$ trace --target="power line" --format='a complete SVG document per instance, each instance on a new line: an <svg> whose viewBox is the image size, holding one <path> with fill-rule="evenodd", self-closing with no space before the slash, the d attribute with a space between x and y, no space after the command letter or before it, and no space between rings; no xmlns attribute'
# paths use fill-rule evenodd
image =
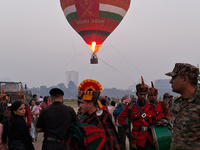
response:
<svg viewBox="0 0 200 150"><path fill-rule="evenodd" d="M122 73L120 72L116 69L103 60L102 59L98 57L98 59L99 59L107 65L117 72L131 81L137 84L137 83L130 78L126 76Z"/></svg>
<svg viewBox="0 0 200 150"><path fill-rule="evenodd" d="M104 48L99 50L98 53L100 53L109 47L111 46L109 45Z"/></svg>
<svg viewBox="0 0 200 150"><path fill-rule="evenodd" d="M122 55L121 56L121 52L120 54L112 45L110 45L123 59L127 61L130 65L136 69L141 73L148 77L148 78L152 80L152 78L147 75L135 66Z"/></svg>
<svg viewBox="0 0 200 150"><path fill-rule="evenodd" d="M73 47L73 49L76 55L75 47L72 39L71 33L69 29L69 25L68 28L68 30L70 37L71 42Z"/></svg>
<svg viewBox="0 0 200 150"><path fill-rule="evenodd" d="M93 65L91 76L91 79L93 77L94 69L95 65Z"/></svg>
<svg viewBox="0 0 200 150"><path fill-rule="evenodd" d="M49 86L52 81L55 80L55 79L64 69L74 58L76 55L76 53L68 62L56 75L50 82L48 85Z"/></svg>

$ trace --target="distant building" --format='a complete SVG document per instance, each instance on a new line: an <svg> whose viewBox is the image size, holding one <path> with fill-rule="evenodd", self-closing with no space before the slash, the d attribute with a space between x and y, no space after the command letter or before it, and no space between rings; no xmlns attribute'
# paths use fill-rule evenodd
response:
<svg viewBox="0 0 200 150"><path fill-rule="evenodd" d="M171 84L169 83L171 79L157 79L159 80L155 80L154 83L155 87L157 88L159 93L158 98L160 97L163 98L164 93L169 93L174 96L179 96L179 94L177 93L172 92Z"/></svg>
<svg viewBox="0 0 200 150"><path fill-rule="evenodd" d="M68 83L71 81L73 81L78 88L79 80L79 72L75 71L66 71L65 74L66 82L66 86L68 86Z"/></svg>

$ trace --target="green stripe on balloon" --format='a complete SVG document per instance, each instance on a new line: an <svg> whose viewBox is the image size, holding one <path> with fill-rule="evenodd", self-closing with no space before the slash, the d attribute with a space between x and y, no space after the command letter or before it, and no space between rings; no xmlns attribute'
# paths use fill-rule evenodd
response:
<svg viewBox="0 0 200 150"><path fill-rule="evenodd" d="M69 13L71 14L67 15L66 19L68 20L69 24L72 20L77 19L79 18L77 12L72 12L74 13Z"/></svg>
<svg viewBox="0 0 200 150"><path fill-rule="evenodd" d="M121 15L114 13L102 11L99 11L99 17L102 18L106 18L118 21L120 23L123 18Z"/></svg>

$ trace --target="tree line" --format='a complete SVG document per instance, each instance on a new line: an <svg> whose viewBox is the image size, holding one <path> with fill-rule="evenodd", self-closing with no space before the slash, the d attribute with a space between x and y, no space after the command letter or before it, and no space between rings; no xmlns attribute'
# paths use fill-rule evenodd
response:
<svg viewBox="0 0 200 150"><path fill-rule="evenodd" d="M60 83L56 86L46 87L48 86L43 85L39 87L35 88L36 87L32 88L28 88L28 90L32 91L33 94L37 94L39 96L45 96L49 95L49 93L50 89L55 88L59 88L63 90L65 94L64 97L65 98L76 98L76 97L78 93L78 88L74 83L73 81L70 81L68 85L68 89L64 84L65 83ZM105 95L109 97L120 97L125 95L128 94L130 95L134 93L133 92L132 90L125 90L113 88L106 88L102 91L101 95Z"/></svg>

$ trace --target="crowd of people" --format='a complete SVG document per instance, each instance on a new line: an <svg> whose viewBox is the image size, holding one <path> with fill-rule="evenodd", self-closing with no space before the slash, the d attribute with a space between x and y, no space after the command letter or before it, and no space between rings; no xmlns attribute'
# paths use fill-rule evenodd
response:
<svg viewBox="0 0 200 150"><path fill-rule="evenodd" d="M143 76L140 83L136 85L136 92L137 100L132 94L130 97L126 95L121 98L119 102L112 101L108 96L100 96L102 89L100 82L90 79L84 80L78 87L77 103L79 108L76 113L72 107L63 104L64 92L58 88L54 88L49 91L50 97L46 96L38 99L37 95L33 95L33 99L30 101L29 105L25 104L25 96L21 91L18 95L18 99L10 105L7 105L8 97L3 90L0 96L0 150L34 150L33 143L37 140L38 132L44 132L44 137L42 150L124 150L128 149L126 139L129 138L129 149L136 150L155 150L159 149L153 132L154 126L159 127L165 127L169 135L169 130L171 131L170 142L165 140L165 149L176 150L195 150L200 149L200 139L199 135L200 121L200 91L197 85L198 82L199 68L186 63L176 63L172 72L166 73L167 76L171 76L172 91L180 94L179 98L175 99L168 93L164 93L162 101L157 101L158 90L151 81L151 88L144 83Z"/></svg>
<svg viewBox="0 0 200 150"><path fill-rule="evenodd" d="M0 95L0 150L34 150L33 144L37 139L36 123L42 109L46 108L50 105L50 101L48 96L43 97L45 98L40 97L40 99L37 99L37 95L33 95L33 99L30 101L29 105L26 104L26 100L25 96L22 92L22 91L17 95L17 99L13 103L9 103L9 98L5 93L3 88L2 91ZM41 100L42 98L42 101L38 101Z"/></svg>

